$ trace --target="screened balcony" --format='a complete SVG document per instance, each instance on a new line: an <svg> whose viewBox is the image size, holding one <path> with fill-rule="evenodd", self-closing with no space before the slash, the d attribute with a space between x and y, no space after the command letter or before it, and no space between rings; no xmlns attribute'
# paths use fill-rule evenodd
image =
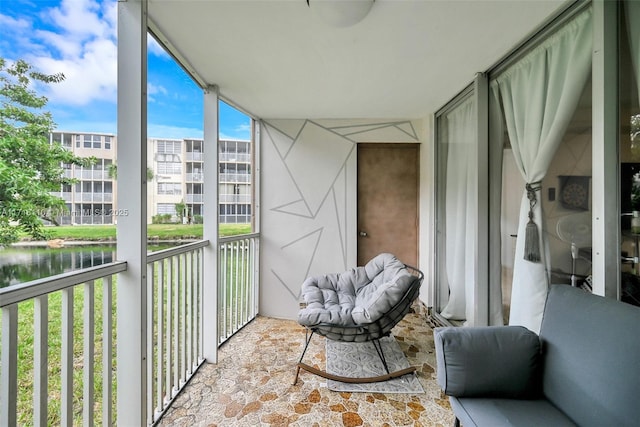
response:
<svg viewBox="0 0 640 427"><path fill-rule="evenodd" d="M295 322L300 284L309 275L341 271L358 264L359 245L374 234L359 225L358 153L362 144L418 145L418 205L412 225L417 266L426 273L420 300L425 308L440 310L441 296L450 294L446 259L434 242L442 242L442 219L462 209L439 210L449 201L441 191L444 183L437 145L443 140L440 126L468 95L475 102L471 117L455 128L469 130L474 156L463 156L473 167L452 165L452 170L470 173L465 193L448 195L469 197L473 227L457 234L464 249L462 290L469 299L457 324L486 325L503 316L490 313L501 278L501 240L518 238L500 230L501 212L501 180L503 143L497 151L490 143L490 82L568 22L577 12L592 8L591 86L584 90L592 114L576 114L578 125L573 135L586 136L592 144L587 161L591 183L593 293L621 299L621 270L620 249L622 240L619 172L624 161L618 153L633 154L628 116L639 115L634 50L619 50L619 41L637 40L636 26L625 26L638 18L623 8L634 2L582 1L446 2L377 0L364 20L351 26L333 26L304 1L187 2L159 0L119 1L119 85L118 138L129 143L119 145L118 178L130 184L117 201L132 214L118 219L118 263L33 287L2 293L2 425L16 425L14 396L17 388L17 353L10 351L18 338L15 304L34 299L34 344L41 366L47 351L45 298L49 292L62 292L62 318L71 316L69 289L80 287L88 307L96 294L113 295L117 311L105 329L116 327L117 355L111 364L82 368L83 399L74 404L68 384L76 366L68 350L61 399L65 421L100 407L100 420L116 420L119 425L189 425L207 420L222 425L260 422L279 425L329 419L336 424L357 425L388 419L370 417L369 411L382 404L397 424L448 424L451 420L446 399L434 386L429 317L419 311L398 329L406 355L419 366L426 393L413 401L386 396L332 395L318 380L304 373L299 389L288 381L304 333ZM202 150L205 211L203 242L156 257L146 253L146 166L146 52L148 32L174 57L204 92L204 145L218 146L218 104L221 99L253 117L255 232L244 244L217 236L218 171L217 149ZM41 421L45 398L43 370L34 371L34 415ZM95 373L113 370L114 395L100 398L90 390L98 384ZM109 322L109 307L84 314L87 324ZM241 277L257 278L254 290L227 284ZM90 355L95 338L89 330L82 335ZM313 351L319 365L324 357L321 346ZM254 384L263 380L252 391L232 384ZM65 348L70 348L68 331L60 337ZM544 191L544 203L555 201L551 191ZM248 269L232 274L228 263ZM257 253L242 261L243 254L260 249ZM569 246L561 254L571 257Z"/></svg>

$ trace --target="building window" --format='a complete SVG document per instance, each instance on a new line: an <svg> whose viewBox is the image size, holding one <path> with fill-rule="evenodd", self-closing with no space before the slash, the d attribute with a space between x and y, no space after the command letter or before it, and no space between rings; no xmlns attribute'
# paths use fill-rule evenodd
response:
<svg viewBox="0 0 640 427"><path fill-rule="evenodd" d="M181 157L177 154L169 154L157 153L155 156L155 161L160 162L181 162Z"/></svg>
<svg viewBox="0 0 640 427"><path fill-rule="evenodd" d="M181 154L181 141L157 140L157 153L166 154Z"/></svg>
<svg viewBox="0 0 640 427"><path fill-rule="evenodd" d="M157 167L157 174L162 175L178 175L182 173L182 164L175 162L158 162Z"/></svg>
<svg viewBox="0 0 640 427"><path fill-rule="evenodd" d="M101 136L99 135L85 134L83 140L83 147L86 148L101 148L102 141L101 140ZM76 146L79 146L78 139L77 140Z"/></svg>
<svg viewBox="0 0 640 427"><path fill-rule="evenodd" d="M181 195L182 193L182 187L181 183L171 183L161 182L163 183L158 183L158 194L167 195Z"/></svg>
<svg viewBox="0 0 640 427"><path fill-rule="evenodd" d="M172 215L176 215L175 204L167 203L158 203L157 206L157 213L160 215L168 214Z"/></svg>
<svg viewBox="0 0 640 427"><path fill-rule="evenodd" d="M104 148L107 149L111 149L111 137L109 136L105 136L104 141Z"/></svg>

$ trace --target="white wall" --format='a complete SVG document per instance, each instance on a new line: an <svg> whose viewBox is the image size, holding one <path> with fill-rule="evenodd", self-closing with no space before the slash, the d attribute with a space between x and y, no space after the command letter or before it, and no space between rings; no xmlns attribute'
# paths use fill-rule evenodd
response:
<svg viewBox="0 0 640 427"><path fill-rule="evenodd" d="M299 308L298 302L301 283L309 276L343 271L356 265L357 239L356 235L357 215L356 191L357 153L357 142L420 142L423 123L406 120L314 120L294 119L289 120L264 120L261 132L261 267L260 314L273 317L295 319Z"/></svg>

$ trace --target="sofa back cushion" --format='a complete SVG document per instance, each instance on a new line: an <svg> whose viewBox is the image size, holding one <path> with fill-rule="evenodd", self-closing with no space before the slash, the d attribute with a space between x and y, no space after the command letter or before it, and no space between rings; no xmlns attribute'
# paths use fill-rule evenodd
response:
<svg viewBox="0 0 640 427"><path fill-rule="evenodd" d="M543 355L543 394L580 426L615 426L638 425L640 418L640 340L637 329L640 325L640 308L608 298L597 296L567 285L556 285L551 287L547 300L540 333Z"/></svg>
<svg viewBox="0 0 640 427"><path fill-rule="evenodd" d="M434 336L437 364L437 382L447 395L457 397L493 397L522 399L539 397L539 382L540 344L538 335L522 326L491 326L489 327L435 328Z"/></svg>

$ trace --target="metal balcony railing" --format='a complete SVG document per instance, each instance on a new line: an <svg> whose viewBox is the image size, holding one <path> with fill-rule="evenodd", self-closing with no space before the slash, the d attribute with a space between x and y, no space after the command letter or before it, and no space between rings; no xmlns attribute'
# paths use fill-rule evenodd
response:
<svg viewBox="0 0 640 427"><path fill-rule="evenodd" d="M219 256L218 265L219 269L218 286L218 343L222 344L245 325L257 316L258 310L259 233L221 238L219 242Z"/></svg>
<svg viewBox="0 0 640 427"><path fill-rule="evenodd" d="M219 162L244 163L251 163L251 154L235 153L219 153Z"/></svg>
<svg viewBox="0 0 640 427"><path fill-rule="evenodd" d="M140 343L120 341L116 334L117 311L115 295L117 291L117 274L127 270L127 263L119 261L0 289L1 331L0 426L30 425L113 425L117 423L116 405L118 389L134 386L119 381L116 388L116 347L121 346L134 346ZM203 281L204 249L210 241L200 241L152 253L147 256L146 347L146 396L143 400L148 425L155 423L169 407L175 398L203 362L203 336L214 333L203 324ZM257 315L259 234L222 238L219 245L218 343L222 343ZM58 354L61 362L52 364L51 354Z"/></svg>
<svg viewBox="0 0 640 427"><path fill-rule="evenodd" d="M251 183L251 175L247 173L246 174L232 173L219 173L219 181L222 183Z"/></svg>
<svg viewBox="0 0 640 427"><path fill-rule="evenodd" d="M222 203L251 203L252 198L251 194L220 194L219 197L219 202Z"/></svg>
<svg viewBox="0 0 640 427"><path fill-rule="evenodd" d="M176 396L204 361L202 349L203 326L202 319L203 248L208 245L209 241L201 241L152 253L148 257L148 315L147 360L151 362L147 366L147 418L150 423L157 421L168 408Z"/></svg>
<svg viewBox="0 0 640 427"><path fill-rule="evenodd" d="M203 182L203 173L192 173L188 172L187 174L186 172L186 181L193 182Z"/></svg>
<svg viewBox="0 0 640 427"><path fill-rule="evenodd" d="M80 424L91 425L95 421L111 426L114 420L115 376L113 371L115 356L115 313L113 309L116 274L126 270L127 262L115 262L108 264L54 276L0 289L0 308L2 312L2 341L0 393L0 426L29 425L72 425ZM60 354L60 363L54 365L49 359L49 354ZM57 397L50 400L49 395Z"/></svg>
<svg viewBox="0 0 640 427"><path fill-rule="evenodd" d="M188 203L202 203L203 201L203 195L201 194L187 194L185 198L185 202Z"/></svg>

